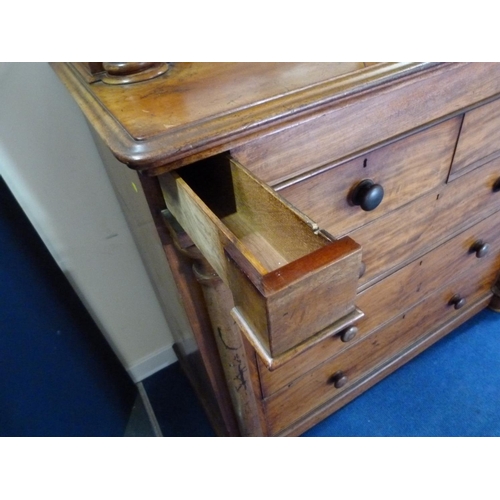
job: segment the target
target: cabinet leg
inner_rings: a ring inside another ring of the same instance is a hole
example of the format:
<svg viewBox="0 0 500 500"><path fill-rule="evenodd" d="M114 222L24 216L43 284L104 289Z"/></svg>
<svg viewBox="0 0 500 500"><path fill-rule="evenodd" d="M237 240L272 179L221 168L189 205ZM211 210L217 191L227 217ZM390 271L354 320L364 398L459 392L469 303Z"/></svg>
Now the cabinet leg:
<svg viewBox="0 0 500 500"><path fill-rule="evenodd" d="M255 381L251 374L253 368L247 356L246 347L240 331L230 313L233 306L233 299L230 291L205 260L204 259L195 261L193 268L196 277L202 287L213 330L233 405L237 416L242 436L265 436L265 422L261 415L256 393Z"/></svg>

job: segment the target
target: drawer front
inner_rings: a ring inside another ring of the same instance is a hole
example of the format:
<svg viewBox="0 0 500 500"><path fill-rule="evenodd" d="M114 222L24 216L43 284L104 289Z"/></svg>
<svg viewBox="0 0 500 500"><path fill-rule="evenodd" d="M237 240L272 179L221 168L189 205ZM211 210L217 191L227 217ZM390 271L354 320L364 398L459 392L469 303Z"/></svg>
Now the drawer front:
<svg viewBox="0 0 500 500"><path fill-rule="evenodd" d="M279 190L280 194L332 234L338 237L386 214L404 205L444 183L447 179L458 134L461 119L458 117L337 166L312 177ZM376 187L368 187L364 193L359 188L356 196L356 188L368 180L382 187L383 192L376 193ZM378 196L383 200L373 210L369 203Z"/></svg>
<svg viewBox="0 0 500 500"><path fill-rule="evenodd" d="M356 300L356 304L366 315L356 323L360 330L369 333L394 317L445 284L450 282L459 274L473 272L489 272L494 275L500 267L500 212L496 212L488 218L458 235L375 284L359 293Z"/></svg>
<svg viewBox="0 0 500 500"><path fill-rule="evenodd" d="M351 386L407 349L447 322L456 319L471 306L487 297L491 296L491 287L495 280L490 271L479 274L475 270L461 276L452 283L433 294L412 309L400 315L393 321L342 354L326 362L272 396L266 399L265 403L268 422L273 434L277 434L311 411L328 401L333 400ZM466 306L456 309L455 303L450 303L455 296L465 299Z"/></svg>
<svg viewBox="0 0 500 500"><path fill-rule="evenodd" d="M459 139L450 174L450 180L460 176L492 158L500 155L500 99L492 102L465 113Z"/></svg>
<svg viewBox="0 0 500 500"><path fill-rule="evenodd" d="M354 338L346 342L342 341L342 335L337 334L306 351L294 360L274 371L270 371L260 362L259 367L262 390L265 397L269 396L322 362L350 348L374 331L425 298L443 285L453 281L459 273L490 273L493 277L500 268L500 231L496 228L500 227L500 211L477 225L461 233L454 238L358 294L356 304L366 315L356 323L357 331Z"/></svg>
<svg viewBox="0 0 500 500"><path fill-rule="evenodd" d="M359 98L342 101L337 105L322 108L313 116L309 115L277 131L273 130L267 135L260 137L232 150L234 157L261 179L272 185L320 167L419 127L485 99L500 92L500 66L494 63L486 64L466 63L441 68L422 75L413 81L402 81L380 91L364 93Z"/></svg>
<svg viewBox="0 0 500 500"><path fill-rule="evenodd" d="M455 234L475 224L500 209L500 192L496 191L495 184L500 177L500 159L495 159L481 168L470 172L451 182L436 189L402 208L387 215L350 233L351 237L362 246L363 260L366 266L366 271L360 279L360 287L363 288L400 267L438 246Z"/></svg>

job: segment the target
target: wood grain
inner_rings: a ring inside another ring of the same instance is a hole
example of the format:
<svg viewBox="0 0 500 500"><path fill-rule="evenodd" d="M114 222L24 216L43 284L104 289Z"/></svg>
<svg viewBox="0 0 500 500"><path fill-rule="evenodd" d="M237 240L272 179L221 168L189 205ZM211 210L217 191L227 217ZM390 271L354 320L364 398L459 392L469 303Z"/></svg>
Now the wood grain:
<svg viewBox="0 0 500 500"><path fill-rule="evenodd" d="M343 102L329 110L307 120L299 121L278 133L271 133L232 150L232 155L262 180L273 185L301 174L329 164L357 151L361 151L412 129L457 112L462 108L481 101L500 92L500 65L468 63L441 67L426 72L415 78L399 82L373 93L367 93Z"/></svg>
<svg viewBox="0 0 500 500"><path fill-rule="evenodd" d="M258 355L259 363L263 365L266 371L271 371L283 366L303 353L310 350L313 346L322 345L325 339L341 334L353 326L358 320L364 316L363 312L357 308L340 319L314 335L280 355L272 357L268 351L262 350L262 343L254 340L255 332L248 324L245 317L239 312L238 308L234 308L231 312L231 314L241 330L244 332L249 343ZM293 366L298 366L294 362Z"/></svg>
<svg viewBox="0 0 500 500"><path fill-rule="evenodd" d="M500 175L500 158L487 164L483 168L472 171L450 183L437 188L426 195L391 213L348 234L361 245L363 250L363 261L366 265L366 270L359 282L361 289L366 287L441 244L451 237L479 222L486 217L500 209L500 193L493 192L492 187ZM404 224L404 231L401 231L401 224Z"/></svg>
<svg viewBox="0 0 500 500"><path fill-rule="evenodd" d="M322 405L314 409L300 420L296 421L290 426L279 433L278 436L298 436L357 397L429 347L486 307L490 301L489 294L441 326L425 334L415 342L361 379L356 383L352 384L340 394Z"/></svg>
<svg viewBox="0 0 500 500"><path fill-rule="evenodd" d="M284 353L336 322L354 310L354 301L361 258L360 246L348 237L332 242L316 231L316 225L283 200L273 191L250 175L238 163L230 162L235 213L219 218L191 188L183 178L175 174L165 174L160 179L167 207L221 278L232 290L236 305L262 344L262 349L274 357Z"/></svg>
<svg viewBox="0 0 500 500"><path fill-rule="evenodd" d="M107 86L99 83L87 84L71 63L52 63L52 67L69 90L89 120L117 158L131 167L156 175L224 151L258 136L263 131L280 130L292 121L372 88L433 68L438 63L380 63L366 68L360 63L288 63L174 63L167 74L154 81L135 84L126 89Z"/></svg>
<svg viewBox="0 0 500 500"><path fill-rule="evenodd" d="M165 200L168 208L205 256L220 277L227 283L227 264L224 255L224 247L232 243L261 275L299 258L327 245L328 241L316 232L317 226L309 219L300 213L272 190L254 178L235 162L231 162L232 185L230 186L235 200L234 213L219 218L205 203L184 179L176 173L163 175L159 178ZM273 259L267 265L262 262L269 259L269 247L274 247L278 262ZM244 243L250 242L249 248Z"/></svg>
<svg viewBox="0 0 500 500"><path fill-rule="evenodd" d="M496 129L500 119L500 64L496 63L222 63L172 63L168 73L151 81L115 87L99 82L101 68L82 64L55 63L54 68L105 145L101 149L144 175L113 166L109 173L123 193L123 205L166 311L170 313L178 291L184 306L172 324L179 338L176 348L220 435L294 435L336 410L486 305L500 265L500 198L500 159ZM367 178L385 187L384 201L372 212L364 212L346 202L356 184ZM350 326L354 304L365 309L365 317L357 316L358 335L345 344L336 336L324 338L339 325ZM211 272L198 278L207 286L205 297L190 268L190 256L205 256L225 284L219 283ZM187 232L174 244L161 215L166 206ZM470 248L478 241L489 244L489 253L479 259ZM358 280L361 249L366 270ZM166 287L163 277L175 281L176 288ZM182 324L194 333L184 340ZM249 340L234 326L232 314ZM167 255L171 270L164 264L163 251ZM172 300L164 291L174 289Z"/></svg>
<svg viewBox="0 0 500 500"><path fill-rule="evenodd" d="M388 325L369 336L362 343L318 367L269 398L265 400L269 425L273 433L277 434L316 407L335 397L368 374L415 343L430 331L436 329L461 313L449 305L450 298L457 292L466 297L469 305L474 304L484 298L491 295L491 286L496 278L488 269L481 274L471 273L462 275L451 284L446 286L417 305L409 311L405 312ZM338 389L330 383L330 376L340 371L348 377L348 382L342 389Z"/></svg>
<svg viewBox="0 0 500 500"><path fill-rule="evenodd" d="M341 236L406 204L445 182L448 175L458 135L461 119L457 117L436 126L332 168L305 180L288 186L278 192L290 202L335 236ZM370 179L383 186L384 196L382 203L374 211L364 211L358 206L353 206L348 199L352 189L364 179Z"/></svg>
<svg viewBox="0 0 500 500"><path fill-rule="evenodd" d="M500 99L465 113L458 143L450 175L450 179L454 179L459 176L464 174L500 154Z"/></svg>
<svg viewBox="0 0 500 500"><path fill-rule="evenodd" d="M293 348L344 317L353 311L359 266L361 261L360 247L350 239L346 238L330 244L271 273L258 277L256 272L249 271L247 262L234 246L226 246L226 254L233 265L228 268L229 276L229 285L233 293L235 305L259 338L268 337L269 355L273 357L278 356Z"/></svg>
<svg viewBox="0 0 500 500"><path fill-rule="evenodd" d="M478 273L487 268L493 277L500 269L500 233L495 229L500 223L500 213L497 212L477 225L461 233L436 249L426 254L360 293L356 298L356 305L366 314L356 322L359 331L353 340L345 344L338 335L332 335L275 371L270 371L263 362L259 360L259 370L263 393L266 397L303 375L313 367L354 346L374 331L431 294L441 286L454 280L457 273L470 272L475 269ZM470 249L474 242L483 239L490 247L488 254L480 260Z"/></svg>
<svg viewBox="0 0 500 500"><path fill-rule="evenodd" d="M194 268L195 274L202 287L216 342L224 371L227 385L239 423L240 435L245 436L263 436L265 423L260 420L257 406L259 403L250 379L249 364L241 333L239 329L232 320L230 312L233 306L233 302L230 290L218 277L214 277L213 269L202 258Z"/></svg>

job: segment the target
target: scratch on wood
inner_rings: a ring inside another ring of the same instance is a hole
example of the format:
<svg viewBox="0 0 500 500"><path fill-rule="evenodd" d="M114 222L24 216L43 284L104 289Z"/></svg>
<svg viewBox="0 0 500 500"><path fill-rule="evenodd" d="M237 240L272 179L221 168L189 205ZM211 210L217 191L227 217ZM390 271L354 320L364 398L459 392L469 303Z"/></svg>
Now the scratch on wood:
<svg viewBox="0 0 500 500"><path fill-rule="evenodd" d="M237 365L237 370L238 372L234 379L234 380L239 382L239 384L236 388L236 391L239 392L241 388L247 389L247 382L244 373L247 371L247 367L243 365L243 363L239 355L235 354L233 359Z"/></svg>
<svg viewBox="0 0 500 500"><path fill-rule="evenodd" d="M218 334L221 341L225 347L226 349L231 350L238 350L238 347L231 347L228 345L226 343L223 338L222 333L222 331L220 327L217 327Z"/></svg>

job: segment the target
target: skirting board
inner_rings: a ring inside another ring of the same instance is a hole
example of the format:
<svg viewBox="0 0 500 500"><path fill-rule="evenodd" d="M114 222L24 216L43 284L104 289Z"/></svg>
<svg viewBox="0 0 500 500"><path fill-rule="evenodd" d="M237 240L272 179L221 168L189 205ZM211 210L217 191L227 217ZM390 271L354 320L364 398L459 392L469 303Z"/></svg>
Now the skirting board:
<svg viewBox="0 0 500 500"><path fill-rule="evenodd" d="M173 345L159 350L143 358L135 364L127 368L127 371L134 382L138 383L162 369L176 362L177 358L173 349Z"/></svg>

